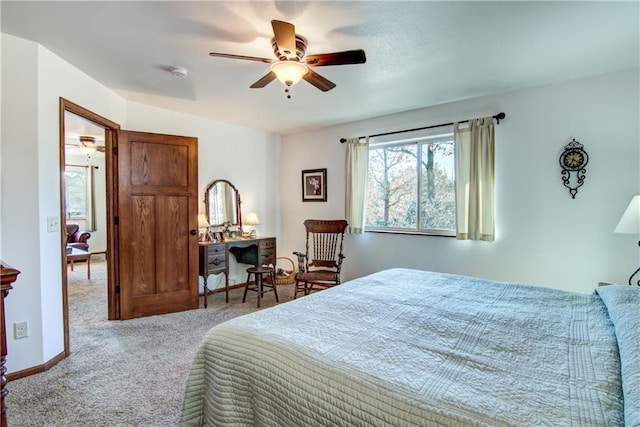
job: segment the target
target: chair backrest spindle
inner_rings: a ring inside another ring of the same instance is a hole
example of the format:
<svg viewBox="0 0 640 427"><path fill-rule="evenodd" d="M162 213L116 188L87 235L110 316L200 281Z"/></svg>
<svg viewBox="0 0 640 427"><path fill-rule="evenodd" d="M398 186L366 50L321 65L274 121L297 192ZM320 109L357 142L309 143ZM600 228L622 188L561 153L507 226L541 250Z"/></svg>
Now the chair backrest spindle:
<svg viewBox="0 0 640 427"><path fill-rule="evenodd" d="M325 267L334 268L338 266L342 255L344 232L348 223L343 220L306 220L304 223L306 229L307 239L306 245L307 255L307 267Z"/></svg>

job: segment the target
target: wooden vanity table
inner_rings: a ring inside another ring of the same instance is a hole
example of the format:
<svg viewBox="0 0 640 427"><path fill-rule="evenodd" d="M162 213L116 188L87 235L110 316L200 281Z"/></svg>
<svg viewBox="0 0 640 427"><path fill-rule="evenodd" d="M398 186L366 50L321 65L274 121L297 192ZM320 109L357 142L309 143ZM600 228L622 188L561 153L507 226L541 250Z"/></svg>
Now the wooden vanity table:
<svg viewBox="0 0 640 427"><path fill-rule="evenodd" d="M238 263L247 264L257 267L270 264L276 265L276 237L253 237L249 238L231 238L216 242L199 242L199 275L204 278L204 307L206 308L209 291L207 281L209 274L225 274L225 297L227 304L229 300L229 254L233 255ZM242 232L241 198L238 190L230 181L219 179L210 183L205 190L204 201L206 212L206 217L209 227L214 227L228 231L233 228L237 234Z"/></svg>
<svg viewBox="0 0 640 427"><path fill-rule="evenodd" d="M199 275L203 277L204 281L204 306L206 309L208 302L208 294L211 292L208 288L207 281L209 275L214 274L225 274L225 300L228 304L229 298L229 258L230 254L236 258L236 262L256 266L272 264L276 264L276 237L258 237L256 238L247 238L228 240L221 242L203 242L199 243Z"/></svg>

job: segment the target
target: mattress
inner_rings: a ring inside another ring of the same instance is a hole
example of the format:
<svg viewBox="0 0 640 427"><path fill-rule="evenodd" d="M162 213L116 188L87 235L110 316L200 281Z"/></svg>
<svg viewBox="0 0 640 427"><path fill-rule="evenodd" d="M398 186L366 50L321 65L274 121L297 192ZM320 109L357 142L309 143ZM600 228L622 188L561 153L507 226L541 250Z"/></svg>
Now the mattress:
<svg viewBox="0 0 640 427"><path fill-rule="evenodd" d="M513 426L535 425L566 426L618 426L639 424L640 364L639 323L640 289L619 285L598 288L590 295L514 283L496 282L477 278L407 269L388 269L290 302L227 321L212 328L202 340L187 381L180 425L354 426L467 425Z"/></svg>

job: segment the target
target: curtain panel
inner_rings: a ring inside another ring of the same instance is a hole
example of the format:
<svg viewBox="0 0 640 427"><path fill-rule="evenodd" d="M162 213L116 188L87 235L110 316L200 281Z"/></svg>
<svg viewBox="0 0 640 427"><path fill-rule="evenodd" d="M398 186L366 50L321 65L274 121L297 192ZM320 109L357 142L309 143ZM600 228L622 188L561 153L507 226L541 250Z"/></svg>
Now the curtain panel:
<svg viewBox="0 0 640 427"><path fill-rule="evenodd" d="M456 237L460 240L472 240L493 241L495 237L494 188L495 182L495 155L494 126L493 117L485 117L468 121L468 127L462 128L458 122L454 123L456 177Z"/></svg>
<svg viewBox="0 0 640 427"><path fill-rule="evenodd" d="M367 198L367 188L369 153L369 137L366 137L362 142L360 138L352 138L347 140L346 177L346 186L345 216L348 223L347 233L360 234L364 232L365 218L365 202Z"/></svg>

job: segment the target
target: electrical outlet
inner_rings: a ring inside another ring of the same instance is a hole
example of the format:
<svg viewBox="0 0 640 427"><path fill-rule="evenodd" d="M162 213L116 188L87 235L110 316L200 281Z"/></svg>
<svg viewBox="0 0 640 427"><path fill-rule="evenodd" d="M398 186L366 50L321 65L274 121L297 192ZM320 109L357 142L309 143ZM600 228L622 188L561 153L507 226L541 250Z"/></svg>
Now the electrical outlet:
<svg viewBox="0 0 640 427"><path fill-rule="evenodd" d="M23 322L18 322L14 323L14 335L15 339L20 339L25 338L29 336L28 321L21 321Z"/></svg>

